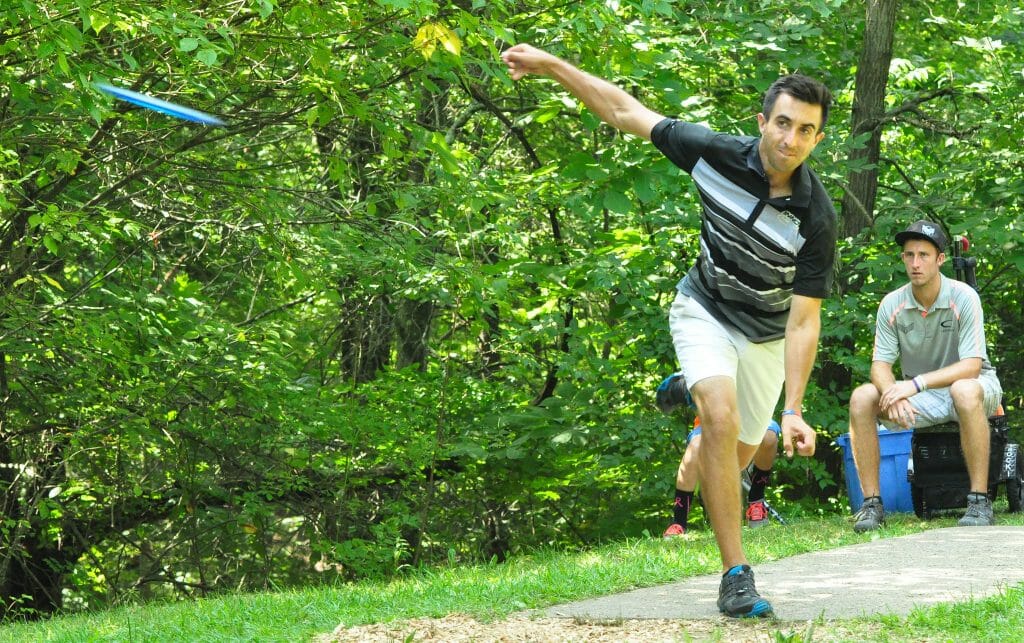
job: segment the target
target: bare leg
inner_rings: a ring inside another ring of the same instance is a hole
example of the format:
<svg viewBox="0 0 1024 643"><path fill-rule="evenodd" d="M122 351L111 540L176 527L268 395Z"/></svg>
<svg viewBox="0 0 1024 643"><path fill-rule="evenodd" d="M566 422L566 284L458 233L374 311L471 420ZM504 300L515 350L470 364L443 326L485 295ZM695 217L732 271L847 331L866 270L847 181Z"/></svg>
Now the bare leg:
<svg viewBox="0 0 1024 643"><path fill-rule="evenodd" d="M983 403L983 389L978 381L965 379L954 382L950 388L950 393L959 417L961 443L970 479L971 492L988 494L989 461L990 453L990 431Z"/></svg>
<svg viewBox="0 0 1024 643"><path fill-rule="evenodd" d="M738 470L741 471L747 468L761 445L750 445L738 440L736 448L738 464Z"/></svg>
<svg viewBox="0 0 1024 643"><path fill-rule="evenodd" d="M878 403L880 396L874 384L864 384L853 391L850 401L850 425L851 445L862 492L864 498L881 495L879 479L880 454L877 430Z"/></svg>
<svg viewBox="0 0 1024 643"><path fill-rule="evenodd" d="M691 389L702 423L702 441L700 451L700 459L705 505L719 548L724 570L728 570L737 565L748 564L741 543L740 498L739 468L735 465L740 456L737 449L739 422L735 382L731 377L715 376L698 382Z"/></svg>
<svg viewBox="0 0 1024 643"><path fill-rule="evenodd" d="M764 471L770 470L774 465L778 448L778 438L774 432L766 430L762 441L753 456L754 465L758 468Z"/></svg>
<svg viewBox="0 0 1024 643"><path fill-rule="evenodd" d="M699 456L701 435L696 435L689 443L684 453L677 471L676 489L683 491L694 491L696 485L700 478L700 465Z"/></svg>
<svg viewBox="0 0 1024 643"><path fill-rule="evenodd" d="M760 445L749 445L737 440L737 459L740 472L748 467L752 460L757 467L763 470L768 470L773 466L777 448L777 438L773 432L766 431L766 436ZM689 443L684 453L677 471L676 488L680 490L693 491L700 479L700 461L699 456L701 435L697 435Z"/></svg>
<svg viewBox="0 0 1024 643"><path fill-rule="evenodd" d="M749 445L737 440L737 458L740 471L744 470L753 458L755 465L764 470L770 469L773 465L777 446L777 439L774 433L769 431L766 435L765 440L759 445ZM693 491L700 480L700 447L701 435L697 435L689 443L677 470L676 489L683 491Z"/></svg>
<svg viewBox="0 0 1024 643"><path fill-rule="evenodd" d="M778 439L775 433L769 429L763 432L761 443L749 448L754 449L753 456L753 469L750 473L749 486L746 497L742 499L748 506L755 502L764 500L765 494L771 471L774 465L778 443ZM763 523L760 517L760 509L748 508L745 518L750 520L749 524L755 527ZM740 442L741 448L746 445Z"/></svg>
<svg viewBox="0 0 1024 643"><path fill-rule="evenodd" d="M738 470L742 473L749 465L755 453L758 449L760 445L750 445L737 440L737 447L736 447L738 463ZM740 508L746 507L747 498L743 493L741 481L740 490ZM741 522L742 525L742 517Z"/></svg>

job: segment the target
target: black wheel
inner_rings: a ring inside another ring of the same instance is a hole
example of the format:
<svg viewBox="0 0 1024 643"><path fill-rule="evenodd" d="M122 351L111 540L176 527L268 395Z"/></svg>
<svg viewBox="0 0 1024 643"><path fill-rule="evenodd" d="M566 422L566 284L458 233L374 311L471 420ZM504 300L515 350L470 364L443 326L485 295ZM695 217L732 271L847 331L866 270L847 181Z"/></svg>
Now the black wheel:
<svg viewBox="0 0 1024 643"><path fill-rule="evenodd" d="M930 518L930 512L926 510L923 495L922 489L915 485L911 484L911 495L914 511L918 518L924 519L926 520Z"/></svg>
<svg viewBox="0 0 1024 643"><path fill-rule="evenodd" d="M1024 505L1024 463L1020 459L1020 454L1018 450L1017 457L1016 476L1006 481L1006 489L1008 500L1008 508L1009 512L1016 513L1021 512Z"/></svg>

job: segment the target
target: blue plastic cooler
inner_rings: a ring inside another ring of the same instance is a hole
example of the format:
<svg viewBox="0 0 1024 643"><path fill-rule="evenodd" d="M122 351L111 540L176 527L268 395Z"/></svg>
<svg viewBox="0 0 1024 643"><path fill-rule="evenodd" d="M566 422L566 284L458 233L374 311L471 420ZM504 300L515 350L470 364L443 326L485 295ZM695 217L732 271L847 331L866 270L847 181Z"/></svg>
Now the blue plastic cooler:
<svg viewBox="0 0 1024 643"><path fill-rule="evenodd" d="M880 452L879 483L885 512L914 512L910 484L907 478L907 466L911 451L912 430L889 431L883 429L878 432ZM837 437L836 441L843 450L844 472L851 510L855 512L859 510L863 502L863 495L853 457L849 433Z"/></svg>

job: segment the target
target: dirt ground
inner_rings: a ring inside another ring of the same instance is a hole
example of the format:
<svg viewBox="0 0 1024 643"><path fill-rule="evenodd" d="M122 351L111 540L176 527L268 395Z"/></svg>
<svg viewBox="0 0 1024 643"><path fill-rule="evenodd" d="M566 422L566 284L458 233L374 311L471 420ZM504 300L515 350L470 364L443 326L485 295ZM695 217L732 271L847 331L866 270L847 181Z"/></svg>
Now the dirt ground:
<svg viewBox="0 0 1024 643"><path fill-rule="evenodd" d="M785 622L761 619L743 620L720 618L712 620L665 620L651 619L602 622L587 622L573 619L512 617L503 621L483 622L464 616L452 616L441 619L421 618L395 622L351 627L339 626L333 633L317 638L317 643L353 642L380 643L400 642L491 643L553 642L562 643L641 643L695 641L722 641L742 643L760 643L794 639L824 641L860 640L868 633L860 625L855 633L844 628L841 621L826 623Z"/></svg>

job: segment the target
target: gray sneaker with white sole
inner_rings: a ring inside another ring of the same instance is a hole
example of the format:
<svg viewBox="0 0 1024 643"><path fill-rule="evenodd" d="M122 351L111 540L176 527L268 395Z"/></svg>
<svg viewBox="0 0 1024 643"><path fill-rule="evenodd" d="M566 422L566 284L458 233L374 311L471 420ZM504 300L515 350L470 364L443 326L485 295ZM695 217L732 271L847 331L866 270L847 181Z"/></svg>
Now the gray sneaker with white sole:
<svg viewBox="0 0 1024 643"><path fill-rule="evenodd" d="M853 517L857 520L854 525L854 531L860 533L877 529L884 523L884 510L881 498L877 496L865 498L859 512Z"/></svg>
<svg viewBox="0 0 1024 643"><path fill-rule="evenodd" d="M992 504L990 499L987 494L979 493L968 493L968 508L964 515L958 522L958 526L989 526L994 525L994 517Z"/></svg>

